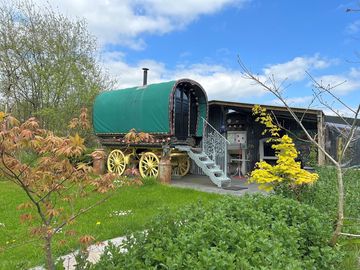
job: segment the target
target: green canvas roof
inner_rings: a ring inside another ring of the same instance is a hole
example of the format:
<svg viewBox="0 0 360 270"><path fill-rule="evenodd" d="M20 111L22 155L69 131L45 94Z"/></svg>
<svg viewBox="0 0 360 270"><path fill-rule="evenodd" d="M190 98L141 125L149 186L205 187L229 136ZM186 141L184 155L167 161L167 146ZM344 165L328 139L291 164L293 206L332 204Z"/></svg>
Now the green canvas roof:
<svg viewBox="0 0 360 270"><path fill-rule="evenodd" d="M173 129L171 115L171 111L173 104L173 93L177 85L184 81L190 82L198 85L198 91L202 92L203 97L200 101L199 109L201 117L206 118L207 112L207 104L206 95L200 85L193 81L184 79L184 80L166 82L118 90L106 91L99 94L95 100L93 110L93 124L94 130L96 135L107 134L121 134L129 132L130 129L134 128L138 131L146 132L154 134L173 134ZM202 132L202 126L199 125L199 136Z"/></svg>

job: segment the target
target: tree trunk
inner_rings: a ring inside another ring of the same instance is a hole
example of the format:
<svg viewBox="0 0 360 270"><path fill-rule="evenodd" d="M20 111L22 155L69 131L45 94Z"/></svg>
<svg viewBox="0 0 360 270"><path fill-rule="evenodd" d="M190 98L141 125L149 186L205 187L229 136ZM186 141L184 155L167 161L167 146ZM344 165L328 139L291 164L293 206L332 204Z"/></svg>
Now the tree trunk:
<svg viewBox="0 0 360 270"><path fill-rule="evenodd" d="M342 230L343 225L344 213L344 191L343 178L341 165L339 164L336 168L337 172L338 192L338 216L335 230L334 230L331 242L332 245L335 245L340 234Z"/></svg>
<svg viewBox="0 0 360 270"><path fill-rule="evenodd" d="M45 256L46 268L48 270L55 270L55 266L52 253L51 240L52 237L51 236L47 236L44 238L45 246L44 244L45 252L46 258Z"/></svg>

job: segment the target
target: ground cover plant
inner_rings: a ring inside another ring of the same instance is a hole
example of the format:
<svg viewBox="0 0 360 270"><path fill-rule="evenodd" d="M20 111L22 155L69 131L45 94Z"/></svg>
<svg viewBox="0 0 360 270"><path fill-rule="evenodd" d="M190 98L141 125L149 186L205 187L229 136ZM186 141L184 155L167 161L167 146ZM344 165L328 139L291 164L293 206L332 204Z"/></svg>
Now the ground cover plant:
<svg viewBox="0 0 360 270"><path fill-rule="evenodd" d="M139 232L130 237L123 247L127 249L128 253L121 253L118 248L110 247L97 265L87 267L91 269L292 269L337 269L338 264L341 259L341 255L337 248L329 246L328 242L333 229L325 216L316 209L296 201L276 196L248 195L239 198L227 197L208 205L198 204L187 207L176 212L164 211L148 225L146 232Z"/></svg>
<svg viewBox="0 0 360 270"><path fill-rule="evenodd" d="M332 167L321 167L316 169L320 179L312 185L308 186L304 186L296 193L285 186L279 187L275 189L275 193L282 196L295 199L301 202L301 203L310 205L316 208L322 213L326 214L331 221L331 224L335 224L337 216L337 184L334 180L336 177L336 170ZM344 227L343 231L347 233L354 234L360 230L360 178L360 170L350 169L345 172L344 177L344 183L345 205L344 212L345 214ZM338 269L359 269L360 245L359 239L350 239L345 236L342 236L339 243L343 250L346 251L346 256L342 266Z"/></svg>
<svg viewBox="0 0 360 270"><path fill-rule="evenodd" d="M74 250L79 248L78 240L81 235L91 235L95 238L94 242L121 236L127 233L145 229L145 224L165 206L172 210L178 209L190 203L194 203L200 200L206 204L208 201L215 200L221 196L219 195L205 193L187 189L175 188L161 185L151 184L155 181L148 180L146 185L140 186L129 186L117 188L112 197L107 200L107 202L78 218L75 223L69 225L69 231L76 233L72 235L67 234L63 231L58 233L54 236L54 243L53 248L55 256L66 254ZM19 188L12 183L0 181L0 192L1 196L0 213L0 269L27 269L32 266L44 264L41 243L35 239L29 239L28 227L19 221L19 215L22 210L16 210L18 204L26 201L26 197L23 193L19 192ZM79 198L78 205L84 207L98 200L101 195L93 193L88 196L83 198Z"/></svg>

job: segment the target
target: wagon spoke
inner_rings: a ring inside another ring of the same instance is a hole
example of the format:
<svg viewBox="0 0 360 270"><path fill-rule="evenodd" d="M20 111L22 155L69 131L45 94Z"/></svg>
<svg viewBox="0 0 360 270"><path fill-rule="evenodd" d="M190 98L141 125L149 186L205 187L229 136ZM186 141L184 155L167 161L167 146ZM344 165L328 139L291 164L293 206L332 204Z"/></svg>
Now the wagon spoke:
<svg viewBox="0 0 360 270"><path fill-rule="evenodd" d="M158 165L159 161L158 157L155 153L151 152L147 152L143 154L140 159L139 164L140 173L142 177L147 177L152 176L157 177L158 175Z"/></svg>
<svg viewBox="0 0 360 270"><path fill-rule="evenodd" d="M125 157L122 151L117 149L115 149L110 153L108 157L107 164L108 171L121 175L124 173L126 166Z"/></svg>
<svg viewBox="0 0 360 270"><path fill-rule="evenodd" d="M184 176L189 172L190 166L190 161L188 157L186 156L182 157L176 157L174 166L173 166L172 170L172 174L178 176Z"/></svg>

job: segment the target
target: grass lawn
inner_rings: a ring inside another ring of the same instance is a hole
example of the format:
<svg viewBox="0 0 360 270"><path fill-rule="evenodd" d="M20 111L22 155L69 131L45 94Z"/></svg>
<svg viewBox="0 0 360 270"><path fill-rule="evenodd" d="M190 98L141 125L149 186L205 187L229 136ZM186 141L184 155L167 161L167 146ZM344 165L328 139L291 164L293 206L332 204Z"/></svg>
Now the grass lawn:
<svg viewBox="0 0 360 270"><path fill-rule="evenodd" d="M78 238L83 235L88 234L95 237L96 241L100 241L124 235L129 231L135 231L144 229L148 221L164 207L168 207L172 210L177 209L187 204L199 201L206 202L219 198L221 195L205 193L187 189L183 189L160 185L146 185L139 187L123 187L116 190L114 195L109 200L93 209L89 212L84 214L77 219L75 224L69 225L68 229L73 229L77 231L76 236L67 236L63 233L59 233L55 239L54 244L55 255L57 256L71 252L71 250L78 248ZM20 189L12 183L0 181L0 192L1 196L0 211L0 269L26 269L43 263L42 242L30 236L27 225L20 223L19 215L21 214L20 210L15 209L19 204L26 201L26 197ZM82 198L80 204L84 207L100 198L100 194L92 194L90 197ZM131 210L131 214L120 216L113 215L115 211L127 211ZM63 244L58 243L60 239L65 239L67 243Z"/></svg>

